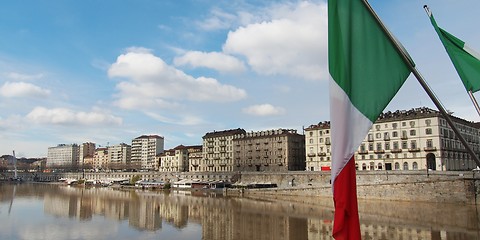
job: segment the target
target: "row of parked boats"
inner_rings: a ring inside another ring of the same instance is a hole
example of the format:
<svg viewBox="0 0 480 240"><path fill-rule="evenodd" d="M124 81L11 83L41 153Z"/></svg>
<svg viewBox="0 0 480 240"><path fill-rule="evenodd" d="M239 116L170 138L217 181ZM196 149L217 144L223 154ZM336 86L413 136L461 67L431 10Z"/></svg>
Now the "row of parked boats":
<svg viewBox="0 0 480 240"><path fill-rule="evenodd" d="M247 183L237 182L233 184L227 181L219 180L212 180L208 181L197 179L183 179L173 182L169 182L157 180L141 180L137 181L133 184L130 183L129 179L107 179L79 180L71 178L61 178L60 181L67 185L74 185L83 184L86 186L101 186L105 187L115 185L122 186L126 186L145 189L162 189L166 188L189 189L212 189L235 188L268 188L277 187L277 184L269 182L259 182Z"/></svg>

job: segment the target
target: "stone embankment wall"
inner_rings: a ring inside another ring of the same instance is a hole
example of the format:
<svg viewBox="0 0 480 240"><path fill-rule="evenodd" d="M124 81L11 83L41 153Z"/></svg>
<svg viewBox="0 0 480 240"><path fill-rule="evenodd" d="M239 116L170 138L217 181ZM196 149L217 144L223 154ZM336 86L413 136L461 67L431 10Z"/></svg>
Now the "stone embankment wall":
<svg viewBox="0 0 480 240"><path fill-rule="evenodd" d="M480 173L476 172L435 172L417 171L393 171L383 172L373 171L371 172L357 172L357 195L359 199L371 199L405 201L433 202L473 204L480 204L477 199L480 195ZM305 196L306 197L332 197L332 192L329 174L313 174L303 173L301 174L283 174L271 177L272 182L279 184L279 188L275 189L250 189L243 192L243 194L265 196L270 195L285 199ZM247 182L261 182L269 178L263 175L256 175L252 173L242 174L242 181Z"/></svg>
<svg viewBox="0 0 480 240"><path fill-rule="evenodd" d="M398 200L411 201L480 204L477 199L480 194L480 172L456 172L396 171L358 171L357 176L357 194L360 199ZM221 180L247 184L252 183L272 183L277 184L278 188L268 189L247 189L241 194L253 195L272 195L288 197L309 196L332 198L332 191L330 183L330 172L285 172L279 173L257 172L227 172L221 173L217 172L191 173L131 172L90 173L76 172L78 173L19 173L18 175L25 180L55 181L63 177L81 179L129 179L138 175L142 179L153 179L173 182L182 179L197 179L205 181L217 181ZM13 173L1 173L0 179L8 179ZM235 190L229 191L235 194Z"/></svg>

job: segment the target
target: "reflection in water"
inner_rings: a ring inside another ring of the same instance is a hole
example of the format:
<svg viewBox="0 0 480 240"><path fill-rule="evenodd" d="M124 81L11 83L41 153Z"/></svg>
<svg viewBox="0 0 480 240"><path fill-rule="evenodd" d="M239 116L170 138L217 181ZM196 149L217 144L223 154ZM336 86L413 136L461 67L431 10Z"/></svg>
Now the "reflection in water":
<svg viewBox="0 0 480 240"><path fill-rule="evenodd" d="M181 192L173 191L169 193L141 191L123 191L106 188L80 188L54 185L34 184L11 185L3 184L0 188L0 208L10 202L9 214L13 200L12 195L17 199L36 199L43 202L44 219L52 216L64 225L64 218L70 219L71 229L78 229L79 225L91 222L105 221L116 222L120 229L124 222L131 232L108 236L120 239L136 238L146 233L153 239L168 228L176 229L169 238L179 238L176 234L190 234L180 238L192 239L234 240L251 239L331 239L333 212L330 199L317 199L314 204L304 204L281 201L261 201L247 198L225 197L209 192ZM457 206L441 204L398 202L361 201L359 205L361 228L363 239L478 239L480 235L478 215L475 206ZM0 230L0 240L8 236ZM0 215L0 221L11 221L11 217L6 220ZM96 235L96 239L107 237ZM197 226L202 226L198 232Z"/></svg>

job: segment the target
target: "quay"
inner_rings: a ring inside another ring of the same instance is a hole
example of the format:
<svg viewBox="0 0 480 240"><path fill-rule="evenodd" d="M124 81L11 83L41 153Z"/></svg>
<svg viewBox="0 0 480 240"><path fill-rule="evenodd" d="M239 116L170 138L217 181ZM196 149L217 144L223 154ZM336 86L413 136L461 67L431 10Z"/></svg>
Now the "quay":
<svg viewBox="0 0 480 240"><path fill-rule="evenodd" d="M118 179L130 179L134 178L146 180L154 180L173 183L183 180L220 181L232 183L233 186L246 186L250 184L265 185L274 185L278 187L257 189L241 188L229 188L224 191L228 194L234 194L253 197L294 199L296 197L332 197L332 191L330 183L330 172L291 171L287 172L205 172L201 173L179 172L174 173L156 172L103 172L99 173L89 172L48 173L34 172L19 172L17 176L25 181L48 182L58 182L61 178L95 180ZM359 199L398 201L412 201L442 203L480 204L480 171L413 171L357 171L357 194ZM0 181L7 181L12 178L14 173L0 173Z"/></svg>

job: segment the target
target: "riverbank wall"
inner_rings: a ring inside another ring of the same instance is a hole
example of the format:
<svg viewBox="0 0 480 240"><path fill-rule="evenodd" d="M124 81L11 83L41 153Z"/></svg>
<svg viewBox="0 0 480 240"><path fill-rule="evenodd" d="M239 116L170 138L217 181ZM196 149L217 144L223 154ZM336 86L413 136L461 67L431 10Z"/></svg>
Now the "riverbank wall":
<svg viewBox="0 0 480 240"><path fill-rule="evenodd" d="M130 179L136 176L141 179L152 179L173 182L183 179L198 179L204 181L226 181L245 184L260 183L276 184L278 188L258 189L229 189L227 194L238 194L264 198L269 197L291 199L298 197L332 197L332 191L330 183L330 172L282 172L278 173L258 172L205 172L201 173L181 172L174 173L152 172L121 172L95 173L91 172L59 173L30 173L18 173L18 176L27 181L57 181L61 178L92 179ZM447 203L480 204L480 200L476 200L480 197L480 172L473 171L469 172L409 171L357 171L357 194L359 199L370 199L402 201L438 202ZM12 177L12 173L1 173L0 180Z"/></svg>

